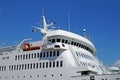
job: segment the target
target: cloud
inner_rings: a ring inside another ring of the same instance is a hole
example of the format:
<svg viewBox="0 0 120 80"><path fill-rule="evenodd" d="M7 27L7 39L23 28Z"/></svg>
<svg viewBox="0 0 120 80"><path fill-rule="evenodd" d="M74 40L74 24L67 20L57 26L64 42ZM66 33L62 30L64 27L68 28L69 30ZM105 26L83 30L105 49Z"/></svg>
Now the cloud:
<svg viewBox="0 0 120 80"><path fill-rule="evenodd" d="M120 68L120 60L119 60L115 62L114 65L115 66Z"/></svg>

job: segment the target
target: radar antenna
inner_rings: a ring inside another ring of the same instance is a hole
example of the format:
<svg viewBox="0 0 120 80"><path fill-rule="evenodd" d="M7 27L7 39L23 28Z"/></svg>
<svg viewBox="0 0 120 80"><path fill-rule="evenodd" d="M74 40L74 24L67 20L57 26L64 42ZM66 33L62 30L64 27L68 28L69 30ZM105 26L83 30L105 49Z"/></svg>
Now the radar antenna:
<svg viewBox="0 0 120 80"><path fill-rule="evenodd" d="M84 27L83 31L83 35L86 39L87 36L86 35L86 29Z"/></svg>

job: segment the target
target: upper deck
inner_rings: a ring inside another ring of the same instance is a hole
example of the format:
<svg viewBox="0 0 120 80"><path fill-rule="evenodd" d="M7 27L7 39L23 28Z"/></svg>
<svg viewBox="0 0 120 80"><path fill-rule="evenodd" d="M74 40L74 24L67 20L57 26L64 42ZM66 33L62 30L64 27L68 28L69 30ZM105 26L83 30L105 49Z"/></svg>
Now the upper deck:
<svg viewBox="0 0 120 80"><path fill-rule="evenodd" d="M48 38L57 36L55 37L67 37L65 38L70 39L71 42L70 42L72 45L72 41L77 41L77 42L82 44L86 46L91 49L93 54L97 53L96 52L96 49L92 43L91 41L84 37L74 33L63 30L57 29L59 30L54 30L50 31L52 30L48 31L47 32L46 37ZM77 44L76 43L76 45L77 45Z"/></svg>

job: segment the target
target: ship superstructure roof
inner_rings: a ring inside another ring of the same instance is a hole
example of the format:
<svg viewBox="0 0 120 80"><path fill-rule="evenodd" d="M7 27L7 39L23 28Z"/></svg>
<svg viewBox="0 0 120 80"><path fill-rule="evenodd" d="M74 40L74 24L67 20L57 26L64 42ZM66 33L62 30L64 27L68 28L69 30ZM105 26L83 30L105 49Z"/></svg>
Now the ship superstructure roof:
<svg viewBox="0 0 120 80"><path fill-rule="evenodd" d="M96 53L96 49L92 43L91 41L84 37L74 33L63 30L57 29L59 30L54 30L50 31L52 30L48 31L47 32L46 36L48 37L57 36L63 36L69 38L71 38L73 40L77 40L83 44L91 48L92 49L94 54Z"/></svg>

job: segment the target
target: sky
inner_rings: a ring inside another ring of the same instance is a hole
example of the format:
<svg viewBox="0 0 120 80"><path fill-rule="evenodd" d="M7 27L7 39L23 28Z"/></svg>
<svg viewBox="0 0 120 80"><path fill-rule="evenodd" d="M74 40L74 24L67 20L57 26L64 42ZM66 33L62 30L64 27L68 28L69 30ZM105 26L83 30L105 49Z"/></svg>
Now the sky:
<svg viewBox="0 0 120 80"><path fill-rule="evenodd" d="M84 28L87 30L86 33L88 35L95 46L97 50L96 56L107 66L112 66L113 63L119 60L120 60L120 0L0 0L0 46L12 45L20 43L23 39L27 38L31 38L34 40L32 41L40 40L41 36L39 32L32 33L31 30L33 29L32 26L39 26L40 23L41 25L41 18L43 10L46 17L48 22L51 20L55 22L55 26L60 28L64 30L69 30L68 19L68 14L69 12L70 24L70 31L75 33L78 34L83 35L82 29Z"/></svg>

